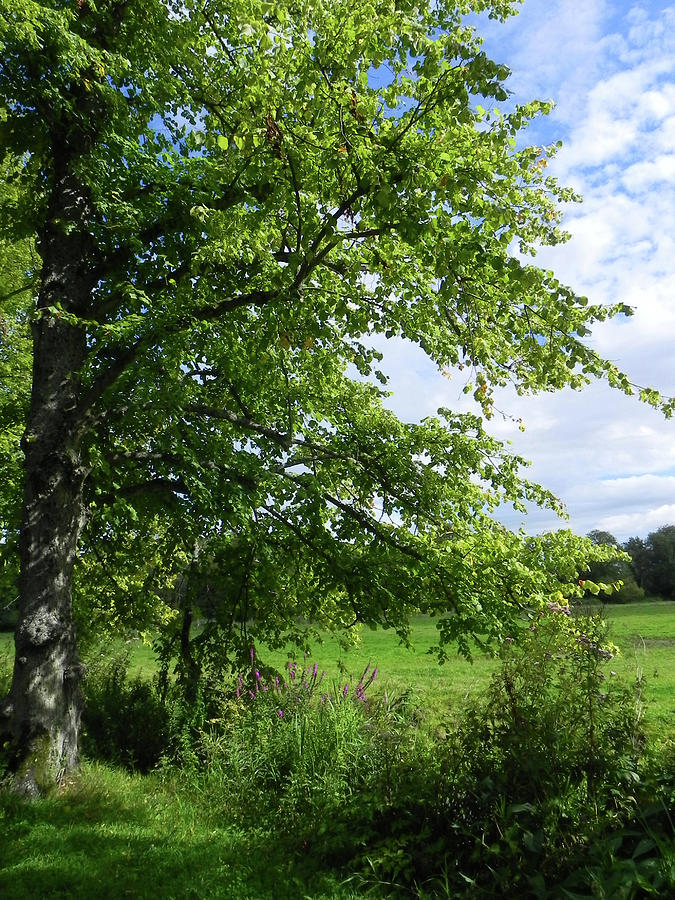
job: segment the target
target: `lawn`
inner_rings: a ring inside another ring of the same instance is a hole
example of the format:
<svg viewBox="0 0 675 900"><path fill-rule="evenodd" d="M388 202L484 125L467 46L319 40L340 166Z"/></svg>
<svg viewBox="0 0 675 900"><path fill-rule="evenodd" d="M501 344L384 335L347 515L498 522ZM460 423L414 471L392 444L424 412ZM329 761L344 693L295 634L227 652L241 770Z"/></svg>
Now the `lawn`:
<svg viewBox="0 0 675 900"><path fill-rule="evenodd" d="M497 664L495 660L478 653L471 664L459 656L452 656L441 666L427 651L437 640L435 620L419 616L414 623L411 650L402 646L394 632L362 630L357 646L347 652L340 649L336 640L328 636L322 645L315 647L310 662L317 661L330 678L349 680L353 676L358 677L368 663L379 668L379 689L395 693L411 690L430 708L460 705L475 691L485 686ZM658 730L675 729L675 601L655 601L599 607L609 623L609 638L621 649L610 669L626 679L634 679L639 673L644 679L648 718ZM137 642L132 645L132 673L151 674L156 666L150 646ZM12 652L12 639L10 634L0 634L0 660ZM277 652L264 655L269 664L282 668L287 660L286 653Z"/></svg>
<svg viewBox="0 0 675 900"><path fill-rule="evenodd" d="M347 900L363 896L390 897L388 883L360 874L344 880L339 864L319 865L305 848L308 840L294 820L283 820L282 827L262 823L254 800L244 823L231 814L231 793L218 798L218 773L209 781L174 770L153 771L148 775L132 775L114 767L86 760L80 773L59 792L40 803L25 803L0 791L0 896L9 900L40 898L234 898L241 900L300 898ZM454 656L440 667L427 651L437 637L434 621L421 617L414 622L412 650L402 647L391 631L363 632L357 647L346 654L329 638L306 662L315 661L342 685L369 663L379 668L378 691L398 694L411 689L428 719L458 707L486 683L498 662L478 654L473 663ZM604 608L610 627L610 637L622 651L609 662L607 670L629 679L642 672L645 682L650 730L668 739L675 720L675 602L657 602ZM132 644L133 671L151 674L155 665L148 647ZM457 896L442 891L437 877L414 897ZM0 635L0 659L8 660L11 649L10 635ZM281 652L269 660L281 668L286 660ZM527 804L513 808L520 811L532 808Z"/></svg>
<svg viewBox="0 0 675 900"><path fill-rule="evenodd" d="M106 766L85 763L79 776L60 793L37 804L25 804L0 793L0 896L5 900L33 900L37 898L69 898L107 900L126 897L141 900L223 898L229 900L279 900L307 897L316 900L353 900L362 895L327 873L298 871L275 847L273 836L255 828L238 828L216 816L201 796L177 789L157 775L132 775Z"/></svg>

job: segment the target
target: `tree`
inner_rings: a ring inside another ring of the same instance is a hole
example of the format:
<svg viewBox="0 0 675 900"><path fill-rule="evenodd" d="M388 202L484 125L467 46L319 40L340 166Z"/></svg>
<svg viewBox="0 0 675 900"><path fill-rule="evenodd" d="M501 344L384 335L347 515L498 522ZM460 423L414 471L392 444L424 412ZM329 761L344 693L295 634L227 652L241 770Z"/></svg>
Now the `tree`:
<svg viewBox="0 0 675 900"><path fill-rule="evenodd" d="M304 620L341 628L356 622L391 625L404 634L412 610L440 614L442 640L498 637L516 626L521 609L574 594L577 572L594 556L591 544L566 533L534 539L508 533L489 515L501 500L557 505L551 495L519 478L520 463L484 432L482 416L440 413L416 426L401 422L383 407L373 333L416 341L441 368L466 367L475 399L489 418L494 387L510 381L522 392L580 386L596 375L630 393L626 377L581 342L590 325L627 308L590 305L553 276L511 255L561 241L559 204L574 197L545 174L552 148L517 147L517 132L550 106L536 101L508 112L482 108L506 100L507 69L487 59L462 14L486 8L496 18L511 14L511 0L375 0L373 4L200 0L96 0L0 0L0 95L5 112L1 150L17 162L16 194L3 240L35 239L42 267L32 323L32 389L23 438L23 509L19 530L20 604L13 683L2 710L14 786L34 793L77 765L80 667L75 635L72 593L96 571L105 585L95 599L101 616L179 616L186 668L198 664L188 630L192 604L218 572L217 636L255 607L254 631L220 650L229 660L257 633L280 641Z"/></svg>
<svg viewBox="0 0 675 900"><path fill-rule="evenodd" d="M623 545L623 549L631 556L630 568L637 585L641 588L646 589L650 562L649 558L650 552L646 541L638 537L631 537Z"/></svg>
<svg viewBox="0 0 675 900"><path fill-rule="evenodd" d="M588 533L587 537L596 545L615 549L618 554L603 561L599 560L592 563L587 571L582 574L582 580L587 580L595 584L615 585L618 581L623 583L619 589L613 589L606 596L607 602L632 602L637 600L644 599L644 593L635 581L628 558L624 555L619 554L620 546L618 541L611 533L600 530L594 530Z"/></svg>
<svg viewBox="0 0 675 900"><path fill-rule="evenodd" d="M675 597L675 525L666 525L649 534L646 543L648 554L648 562L645 589L649 594L668 598Z"/></svg>

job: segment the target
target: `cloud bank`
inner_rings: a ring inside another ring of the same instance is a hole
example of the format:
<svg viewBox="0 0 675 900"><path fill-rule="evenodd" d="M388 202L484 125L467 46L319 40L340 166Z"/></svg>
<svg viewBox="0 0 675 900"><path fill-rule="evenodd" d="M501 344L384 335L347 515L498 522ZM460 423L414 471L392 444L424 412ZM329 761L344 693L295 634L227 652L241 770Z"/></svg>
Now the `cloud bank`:
<svg viewBox="0 0 675 900"><path fill-rule="evenodd" d="M615 361L637 385L650 385L669 395L675 394L675 5L565 0L525 0L521 14L505 24L481 23L486 52L512 69L509 87L514 101L554 98L557 105L552 115L531 126L528 139L535 143L565 142L550 172L583 194L584 204L569 209L565 223L573 238L564 246L542 250L536 261L593 302L624 302L636 308L633 318L599 325L589 341L599 352ZM490 429L500 438L511 441L514 451L533 461L529 477L551 489L566 503L570 518L568 525L546 512L534 511L526 518L505 512L504 521L532 532L567 526L582 534L599 527L623 539L675 522L675 422L600 383L582 391L521 398L504 390L497 403L506 413L525 419L524 435L510 419L496 420ZM386 348L393 408L409 421L434 413L438 406L466 407L460 384L444 380L416 349L401 343Z"/></svg>

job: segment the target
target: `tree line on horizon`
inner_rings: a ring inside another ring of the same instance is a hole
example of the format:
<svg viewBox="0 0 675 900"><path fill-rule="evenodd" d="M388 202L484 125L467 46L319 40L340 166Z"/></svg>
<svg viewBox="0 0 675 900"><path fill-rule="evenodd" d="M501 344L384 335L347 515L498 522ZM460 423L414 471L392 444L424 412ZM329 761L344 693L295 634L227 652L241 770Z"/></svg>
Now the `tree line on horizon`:
<svg viewBox="0 0 675 900"><path fill-rule="evenodd" d="M601 530L592 530L587 536L597 545L614 546L630 556L592 564L585 576L589 581L607 583L623 582L621 589L604 598L609 602L633 602L653 597L675 599L675 525L669 524L649 533L646 538L631 537L621 544L612 533Z"/></svg>

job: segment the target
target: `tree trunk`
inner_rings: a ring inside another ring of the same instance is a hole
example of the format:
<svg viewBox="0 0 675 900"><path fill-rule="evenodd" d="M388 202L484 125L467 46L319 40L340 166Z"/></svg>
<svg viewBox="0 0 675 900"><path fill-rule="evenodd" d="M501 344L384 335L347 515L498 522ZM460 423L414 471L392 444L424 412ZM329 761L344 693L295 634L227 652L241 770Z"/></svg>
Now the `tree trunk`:
<svg viewBox="0 0 675 900"><path fill-rule="evenodd" d="M78 537L83 519L81 468L58 447L46 455L28 446L24 514L20 544L21 569L19 619L15 635L15 658L13 682L7 704L11 749L9 776L14 788L23 794L37 795L58 782L78 764L78 734L81 711L80 686L81 667L77 653L72 613L72 575Z"/></svg>
<svg viewBox="0 0 675 900"><path fill-rule="evenodd" d="M42 282L34 331L33 385L27 427L22 442L25 458L24 500L20 540L19 618L15 634L15 666L10 694L0 707L0 730L9 736L10 759L7 780L17 791L35 796L57 783L78 764L78 735L82 704L80 691L81 667L77 651L72 612L72 579L78 541L85 517L83 490L86 473L80 448L84 429L78 403L80 396L80 373L87 354L86 330L45 309L59 304L64 311L82 314L91 298L91 277L88 273L88 235L82 224L86 210L86 194L64 168L55 177L48 225L41 236L40 247L43 261ZM67 229L62 224L64 219L81 226Z"/></svg>

